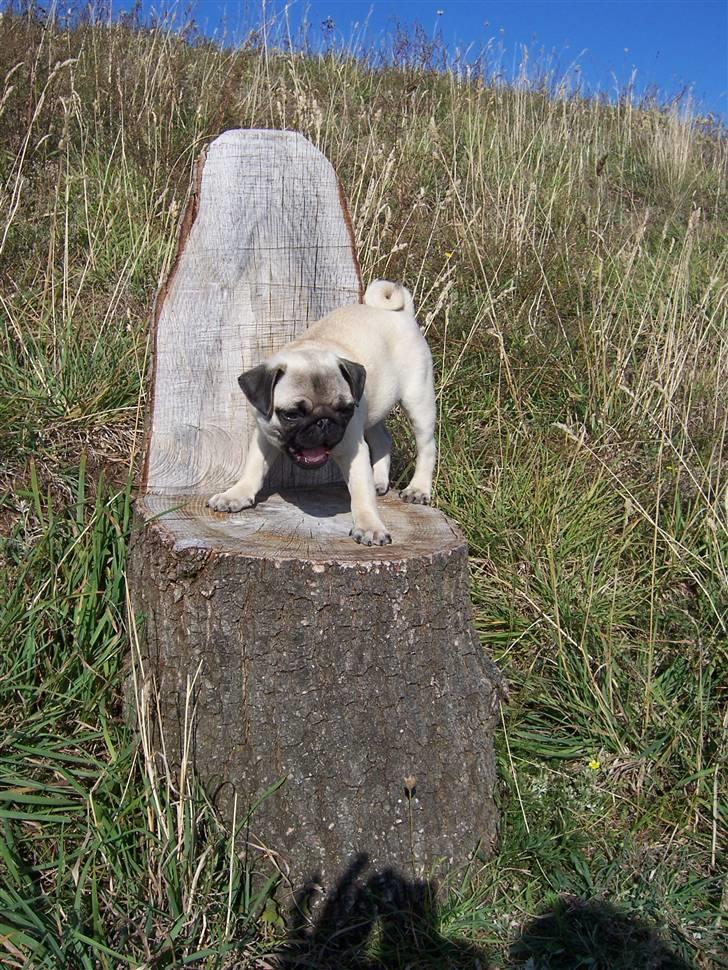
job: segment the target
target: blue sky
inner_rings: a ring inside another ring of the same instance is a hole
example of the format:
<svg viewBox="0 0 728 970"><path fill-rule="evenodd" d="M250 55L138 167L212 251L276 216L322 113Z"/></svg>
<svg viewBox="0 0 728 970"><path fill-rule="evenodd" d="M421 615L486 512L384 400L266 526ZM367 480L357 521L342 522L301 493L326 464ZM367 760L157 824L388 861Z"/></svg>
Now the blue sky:
<svg viewBox="0 0 728 970"><path fill-rule="evenodd" d="M437 31L449 49L476 49L491 42L501 53L503 72L509 75L523 45L527 45L534 56L542 50L554 57L562 70L576 63L588 88L613 95L627 84L635 70L638 92L652 85L670 97L689 84L702 111L728 118L728 0L492 0L316 0L293 0L287 4L290 26L295 33L304 19L308 20L310 37L314 44L323 43L334 33L344 44L354 38L371 45L386 44L395 20L408 24L418 21L429 36ZM231 41L260 17L264 0L193 0L192 9L200 29L207 34L226 32ZM269 17L286 6L285 0L269 0L264 4ZM145 12L159 7L151 0L142 0ZM129 5L127 0L115 0L114 9Z"/></svg>

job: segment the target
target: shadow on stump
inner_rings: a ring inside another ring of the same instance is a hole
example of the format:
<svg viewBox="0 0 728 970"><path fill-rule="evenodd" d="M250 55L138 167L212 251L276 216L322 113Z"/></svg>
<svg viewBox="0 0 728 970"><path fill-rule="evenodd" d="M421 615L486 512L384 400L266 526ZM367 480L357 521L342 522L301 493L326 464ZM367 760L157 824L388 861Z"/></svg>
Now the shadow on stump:
<svg viewBox="0 0 728 970"><path fill-rule="evenodd" d="M276 957L276 966L298 970L313 968L317 970L373 970L377 968L423 970L488 970L484 954L470 944L451 941L442 936L437 929L437 909L435 887L431 882L407 880L390 868L362 879L369 860L365 853L354 858L341 878L322 904L312 926L306 918L317 891L317 878L313 877L297 896L288 941Z"/></svg>
<svg viewBox="0 0 728 970"><path fill-rule="evenodd" d="M692 966L672 951L649 925L627 915L605 901L562 896L551 909L524 926L519 939L511 946L509 966L531 970L634 970L691 970Z"/></svg>

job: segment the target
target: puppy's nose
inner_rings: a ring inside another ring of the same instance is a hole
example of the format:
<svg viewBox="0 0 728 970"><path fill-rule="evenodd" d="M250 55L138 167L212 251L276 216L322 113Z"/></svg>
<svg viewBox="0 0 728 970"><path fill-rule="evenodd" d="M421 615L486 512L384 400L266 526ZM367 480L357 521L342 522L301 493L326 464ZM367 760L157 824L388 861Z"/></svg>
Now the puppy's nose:
<svg viewBox="0 0 728 970"><path fill-rule="evenodd" d="M331 422L328 418L322 417L316 421L316 425L322 432L326 432L329 428Z"/></svg>

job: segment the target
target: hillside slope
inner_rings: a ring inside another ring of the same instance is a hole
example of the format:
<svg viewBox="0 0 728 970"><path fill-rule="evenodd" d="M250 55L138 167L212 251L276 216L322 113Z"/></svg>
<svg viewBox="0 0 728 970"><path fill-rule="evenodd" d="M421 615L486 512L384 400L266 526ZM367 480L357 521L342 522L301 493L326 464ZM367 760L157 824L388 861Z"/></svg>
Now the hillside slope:
<svg viewBox="0 0 728 970"><path fill-rule="evenodd" d="M135 640L123 589L130 487L140 450L150 302L170 259L195 157L208 139L229 127L295 128L333 161L350 202L364 276L401 280L412 290L435 357L440 408L436 501L469 535L477 628L512 685L499 742L504 821L499 855L455 878L440 908L395 938L375 926L351 966L515 966L572 967L588 957L605 967L725 966L726 806L728 539L727 459L728 145L725 134L674 108L600 103L560 95L556 82L510 88L486 77L432 69L433 52L412 42L397 68L335 54L319 57L267 49L256 39L232 52L157 27L78 24L71 30L24 15L0 19L0 410L2 466L0 619L0 953L7 966L263 966L283 934L275 903L251 897L245 869L192 777L180 792L120 718L124 660ZM402 425L394 472L404 479L413 448ZM528 921L551 907L555 916L532 931Z"/></svg>

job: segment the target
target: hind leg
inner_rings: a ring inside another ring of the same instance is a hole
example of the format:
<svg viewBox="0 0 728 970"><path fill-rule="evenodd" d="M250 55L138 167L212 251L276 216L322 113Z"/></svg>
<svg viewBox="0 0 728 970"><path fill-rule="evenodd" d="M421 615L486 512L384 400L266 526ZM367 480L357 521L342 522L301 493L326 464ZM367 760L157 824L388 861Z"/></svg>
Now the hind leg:
<svg viewBox="0 0 728 970"><path fill-rule="evenodd" d="M436 403L431 368L427 379L402 396L402 405L409 418L416 439L417 451L415 468L410 484L399 494L404 501L417 504L429 504L431 499L432 483L437 455L435 435Z"/></svg>
<svg viewBox="0 0 728 970"><path fill-rule="evenodd" d="M391 456L391 446L392 440L383 420L365 431L365 437L370 453L375 487L377 495L384 495L389 487L389 476Z"/></svg>

